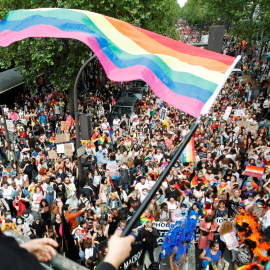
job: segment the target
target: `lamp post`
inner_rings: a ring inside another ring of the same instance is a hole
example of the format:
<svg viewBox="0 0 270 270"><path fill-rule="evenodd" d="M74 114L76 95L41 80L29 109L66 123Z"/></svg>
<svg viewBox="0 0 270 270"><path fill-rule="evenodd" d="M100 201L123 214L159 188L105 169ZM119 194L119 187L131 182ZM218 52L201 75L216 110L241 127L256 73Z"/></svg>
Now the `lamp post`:
<svg viewBox="0 0 270 270"><path fill-rule="evenodd" d="M74 110L75 118L76 136L76 148L77 150L80 146L80 130L78 114L78 98L77 91L79 80L83 71L88 64L97 57L96 56L95 54L87 60L81 67L77 75L74 85ZM77 157L78 161L79 181L83 180L82 179L82 168L81 157Z"/></svg>
<svg viewBox="0 0 270 270"><path fill-rule="evenodd" d="M7 127L6 120L3 108L4 108L4 105L0 105L1 110L3 117L4 122L4 126L6 133L7 142L8 142L9 151L11 150L11 146L9 134ZM5 149L5 144L4 147Z"/></svg>

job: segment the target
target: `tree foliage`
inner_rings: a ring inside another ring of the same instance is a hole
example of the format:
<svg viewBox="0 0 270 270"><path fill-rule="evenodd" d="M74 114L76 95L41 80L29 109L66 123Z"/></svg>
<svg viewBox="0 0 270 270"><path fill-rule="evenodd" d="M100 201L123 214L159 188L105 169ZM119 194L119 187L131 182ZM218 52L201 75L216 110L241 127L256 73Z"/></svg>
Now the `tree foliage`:
<svg viewBox="0 0 270 270"><path fill-rule="evenodd" d="M270 9L269 0L198 0L189 0L180 12L180 16L184 19L197 24L209 26L219 24L226 24L230 26L228 30L231 34L238 36L249 41L254 40L263 35L265 39L269 39L269 27Z"/></svg>
<svg viewBox="0 0 270 270"><path fill-rule="evenodd" d="M5 48L0 47L0 68L7 68L13 65L20 68L25 80L30 87L37 76L44 73L48 74L50 81L60 88L65 89L74 82L74 80L83 60L88 59L91 52L90 48L78 41L69 39L41 38L29 38L11 45ZM175 37L175 24L179 17L180 8L176 0L94 0L41 0L0 0L0 18L4 19L9 10L41 8L61 8L80 9L92 11L123 20L137 26L171 37Z"/></svg>

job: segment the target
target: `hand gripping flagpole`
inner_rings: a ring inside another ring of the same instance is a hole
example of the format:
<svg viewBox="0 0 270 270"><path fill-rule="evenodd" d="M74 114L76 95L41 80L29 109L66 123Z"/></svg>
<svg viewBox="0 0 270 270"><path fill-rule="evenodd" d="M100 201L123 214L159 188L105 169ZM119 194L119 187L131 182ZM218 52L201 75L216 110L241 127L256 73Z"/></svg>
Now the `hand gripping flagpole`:
<svg viewBox="0 0 270 270"><path fill-rule="evenodd" d="M187 136L184 141L179 148L166 168L157 181L139 208L135 213L131 219L127 224L127 225L122 234L122 238L130 234L137 220L139 220L142 214L147 207L151 200L159 189L167 175L168 175L171 169L174 165L189 142L201 122L201 117L197 118L197 119L195 124L190 132Z"/></svg>

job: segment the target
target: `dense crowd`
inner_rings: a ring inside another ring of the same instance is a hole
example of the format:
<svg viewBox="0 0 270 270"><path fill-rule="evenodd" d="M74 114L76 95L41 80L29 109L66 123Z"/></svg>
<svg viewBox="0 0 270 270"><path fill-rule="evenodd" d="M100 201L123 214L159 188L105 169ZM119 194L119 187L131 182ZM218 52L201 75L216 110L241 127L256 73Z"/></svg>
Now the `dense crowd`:
<svg viewBox="0 0 270 270"><path fill-rule="evenodd" d="M124 229L127 223L144 200L160 175L168 165L174 154L194 125L195 119L164 102L155 96L150 89L145 91L142 99L131 115L123 115L109 123L107 118L119 97L125 95L128 88L128 83L115 83L107 81L104 88L100 87L100 64L95 62L85 70L78 102L79 114L93 113L94 131L92 138L80 142L85 145L88 158L84 164L84 177L79 182L76 150L70 157L59 153L56 159L50 159L48 152L56 147L56 134L61 134L61 121L67 121L69 125L70 140L75 144L76 136L74 117L67 108L68 95L52 86L47 86L42 78L39 91L34 94L21 94L12 108L4 107L1 123L0 159L2 175L0 179L1 193L1 213L0 218L2 229L6 223L14 222L17 231L32 238L48 237L56 240L59 245L57 251L93 269L107 252L107 240L119 228ZM226 247L223 237L217 236L219 245L212 243L209 250L209 240L213 240L219 226L214 219L219 218L234 220L241 208L256 216L260 222L266 241L270 241L270 166L270 147L269 132L270 125L269 66L267 62L257 60L252 50L242 41L238 44L234 38L228 36L223 48L231 55L242 54L241 68L245 74L251 75L252 80L247 83L233 73L227 81L210 112L204 119L194 134L196 159L192 162L184 163L179 159L175 164L135 227L133 232L143 244L144 252L148 251L151 263L158 259L154 257L154 249L157 245L158 232L153 225L155 221L173 223L186 217L192 210L198 213L197 218L200 223L200 235L197 248L204 250L200 258L207 261L209 251L219 255L217 259L219 261ZM248 256L235 256L234 263L237 267L259 260L250 248L241 247ZM265 169L261 178L248 177L243 174L247 165L253 165ZM11 138L11 148L8 147L3 122L3 117L13 121L13 127L8 131ZM171 269L180 269L185 262L180 263L172 259ZM160 121L160 113L163 108L167 109L165 120ZM224 115L228 106L233 108L225 121ZM253 79L261 81L258 87ZM242 114L234 114L240 110Z"/></svg>

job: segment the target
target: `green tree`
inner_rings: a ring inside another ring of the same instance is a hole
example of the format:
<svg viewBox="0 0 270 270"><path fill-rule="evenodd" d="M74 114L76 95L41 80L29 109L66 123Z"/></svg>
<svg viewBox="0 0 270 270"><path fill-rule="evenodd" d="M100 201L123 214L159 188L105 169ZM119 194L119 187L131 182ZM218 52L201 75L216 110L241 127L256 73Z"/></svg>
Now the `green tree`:
<svg viewBox="0 0 270 270"><path fill-rule="evenodd" d="M59 89L66 89L73 84L77 73L84 60L88 59L91 52L90 48L78 41L69 39L41 38L29 38L11 45L5 48L0 47L0 53L1 57L0 64L1 68L7 68L12 65L20 68L26 82L32 88L33 82L39 74L46 73L49 77L50 81L56 85ZM62 0L21 0L0 0L0 18L3 19L10 10L40 8L61 8L80 9L92 11L120 19L155 32L173 37L175 36L175 24L179 17L180 8L176 0L94 0L70 0L66 1Z"/></svg>
<svg viewBox="0 0 270 270"><path fill-rule="evenodd" d="M209 26L212 25L229 23L230 26L228 30L229 33L246 40L251 44L251 40L257 40L259 36L264 36L265 39L269 38L270 12L269 0L202 0L188 0L187 4L181 9L180 14L182 18L191 22Z"/></svg>

